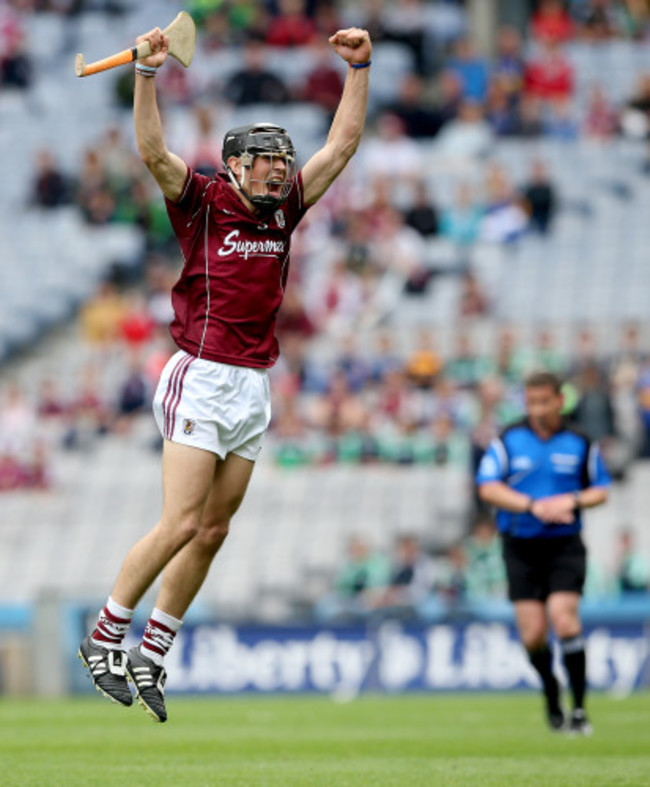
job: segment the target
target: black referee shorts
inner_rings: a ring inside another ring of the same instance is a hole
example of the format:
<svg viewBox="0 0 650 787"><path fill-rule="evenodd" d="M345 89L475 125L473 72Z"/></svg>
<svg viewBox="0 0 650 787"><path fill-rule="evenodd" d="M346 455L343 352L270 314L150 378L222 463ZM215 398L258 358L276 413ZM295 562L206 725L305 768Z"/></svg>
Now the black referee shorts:
<svg viewBox="0 0 650 787"><path fill-rule="evenodd" d="M586 550L580 535L543 538L520 538L503 535L503 554L508 579L509 597L511 601L531 600L545 601L551 593L563 591L582 594L586 573Z"/></svg>

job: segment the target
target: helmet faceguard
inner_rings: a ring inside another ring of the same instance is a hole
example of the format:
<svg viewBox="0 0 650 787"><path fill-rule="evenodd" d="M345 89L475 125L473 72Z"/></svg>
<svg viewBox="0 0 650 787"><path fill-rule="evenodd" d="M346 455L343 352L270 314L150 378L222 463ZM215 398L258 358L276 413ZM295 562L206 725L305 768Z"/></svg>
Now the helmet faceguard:
<svg viewBox="0 0 650 787"><path fill-rule="evenodd" d="M286 200L292 187L296 169L295 148L286 130L274 124L268 123L257 123L235 128L227 132L224 138L222 153L222 161L225 169L235 187L257 208L263 212L269 212L275 209ZM244 187L245 172L248 167L251 172L255 156L263 156L270 159L269 177L266 181L249 180L249 188L256 182L266 185L265 193L251 194ZM277 181L273 171L274 157L280 157L284 162L286 167L283 181ZM239 179L228 164L228 159L234 156L238 158L242 165ZM269 188L280 189L278 194L267 193Z"/></svg>

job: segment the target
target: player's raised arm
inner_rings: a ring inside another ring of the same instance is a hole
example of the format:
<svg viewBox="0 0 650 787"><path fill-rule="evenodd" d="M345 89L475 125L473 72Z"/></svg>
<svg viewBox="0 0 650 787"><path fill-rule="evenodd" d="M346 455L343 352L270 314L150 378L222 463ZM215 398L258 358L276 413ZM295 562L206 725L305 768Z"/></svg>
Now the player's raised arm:
<svg viewBox="0 0 650 787"><path fill-rule="evenodd" d="M305 200L306 204L313 204L321 197L353 156L359 144L365 123L367 105L370 64L372 47L368 31L356 28L336 32L329 40L332 47L349 65L342 96L325 144L305 165L302 172Z"/></svg>
<svg viewBox="0 0 650 787"><path fill-rule="evenodd" d="M183 160L168 150L164 140L161 121L156 99L155 72L165 61L168 51L168 40L158 27L136 39L137 43L148 39L153 53L135 64L134 120L137 146L143 161L158 183L165 196L174 202L180 196L187 173L187 166Z"/></svg>

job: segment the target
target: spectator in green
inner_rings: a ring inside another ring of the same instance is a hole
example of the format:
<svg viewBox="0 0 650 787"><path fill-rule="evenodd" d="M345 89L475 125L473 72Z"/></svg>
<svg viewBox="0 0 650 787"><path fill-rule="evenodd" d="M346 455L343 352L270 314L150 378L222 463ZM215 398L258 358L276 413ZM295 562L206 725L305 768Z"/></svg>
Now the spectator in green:
<svg viewBox="0 0 650 787"><path fill-rule="evenodd" d="M455 349L452 356L445 365L445 373L459 388L473 390L478 386L479 382L492 372L493 366L490 360L483 354L478 353L473 345L472 338L469 332L460 329L456 336Z"/></svg>
<svg viewBox="0 0 650 787"><path fill-rule="evenodd" d="M624 528L619 532L616 575L619 591L624 594L650 593L650 561L647 555L638 550L635 543L635 536L633 530L629 528Z"/></svg>
<svg viewBox="0 0 650 787"><path fill-rule="evenodd" d="M197 24L197 25L202 26L208 16L223 9L225 4L223 0L192 0L189 5L188 10Z"/></svg>
<svg viewBox="0 0 650 787"><path fill-rule="evenodd" d="M391 575L391 564L386 556L372 549L366 539L359 535L352 535L347 544L347 557L335 578L333 591L317 601L313 608L314 619L323 621L363 619L374 610L389 584Z"/></svg>
<svg viewBox="0 0 650 787"><path fill-rule="evenodd" d="M392 569L386 587L381 593L376 601L377 606L385 609L396 608L409 608L414 611L421 602L425 601L434 588L435 568L432 558L423 548L418 538L414 535L404 534L397 538L395 545Z"/></svg>
<svg viewBox="0 0 650 787"><path fill-rule="evenodd" d="M451 414L443 410L435 415L431 423L417 435L413 439L412 443L414 460L419 463L432 463L439 467L446 467L453 466L464 470L470 466L470 442L467 433L458 428Z"/></svg>
<svg viewBox="0 0 650 787"><path fill-rule="evenodd" d="M535 339L535 344L533 352L534 358L534 366L539 369L552 372L560 376L565 375L567 368L567 361L562 351L558 348L558 344L552 332L547 328L541 328L537 333Z"/></svg>
<svg viewBox="0 0 650 787"><path fill-rule="evenodd" d="M361 600L364 595L372 595L373 592L386 587L390 577L390 563L384 555L373 551L367 541L359 535L353 535L348 542L347 561L343 564L335 581L335 588L338 595L343 598Z"/></svg>
<svg viewBox="0 0 650 787"><path fill-rule="evenodd" d="M535 366L535 360L532 355L531 350L523 345L514 327L507 325L502 327L498 335L495 356L496 369L495 373L507 383L513 385L518 385Z"/></svg>
<svg viewBox="0 0 650 787"><path fill-rule="evenodd" d="M493 520L488 515L479 515L471 534L464 543L464 549L466 558L465 575L466 596L470 599L505 598L506 590L506 577L500 541L497 535Z"/></svg>

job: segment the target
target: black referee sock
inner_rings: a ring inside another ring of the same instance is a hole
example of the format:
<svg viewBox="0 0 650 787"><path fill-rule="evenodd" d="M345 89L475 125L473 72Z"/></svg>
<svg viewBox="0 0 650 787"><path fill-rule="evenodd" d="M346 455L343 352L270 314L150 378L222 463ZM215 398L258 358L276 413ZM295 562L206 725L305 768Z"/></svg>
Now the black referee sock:
<svg viewBox="0 0 650 787"><path fill-rule="evenodd" d="M586 656L583 636L581 634L576 636L563 639L560 642L564 662L568 675L574 702L574 708L583 708L586 688Z"/></svg>
<svg viewBox="0 0 650 787"><path fill-rule="evenodd" d="M528 651L529 658L531 663L541 677L545 694L550 708L554 710L559 710L560 706L559 695L559 685L552 669L552 656L551 651L548 645L545 645L540 648Z"/></svg>

